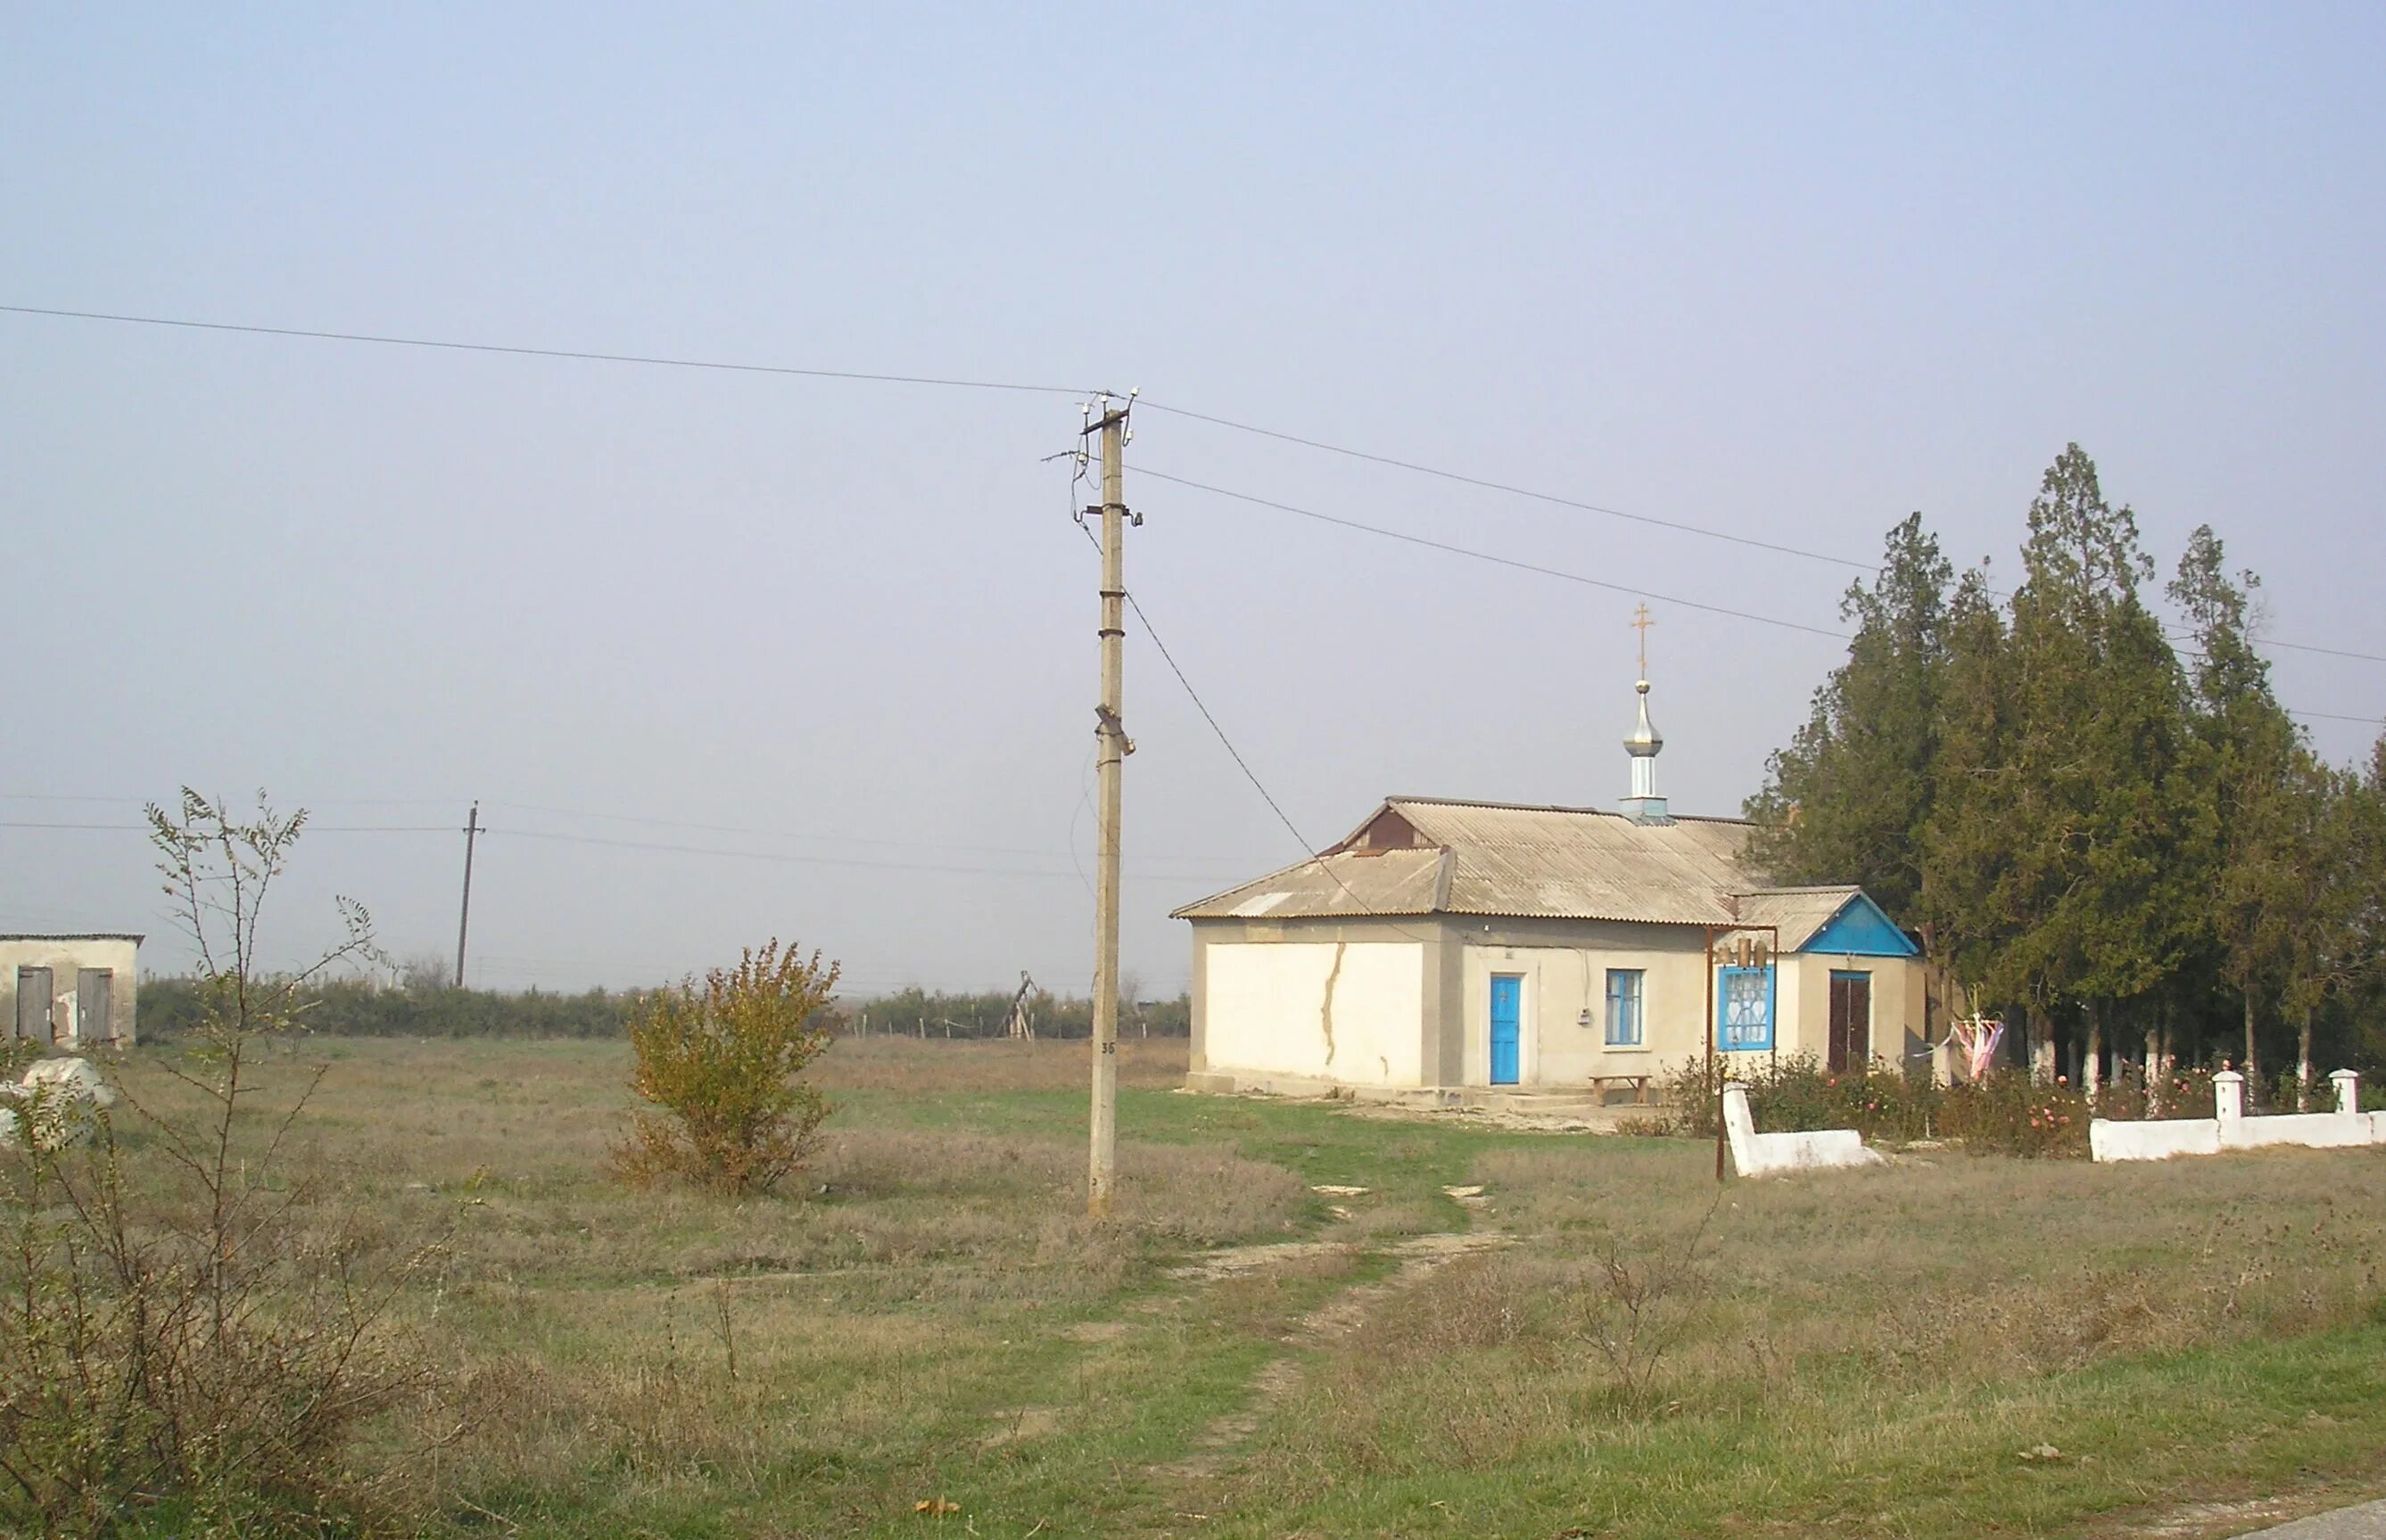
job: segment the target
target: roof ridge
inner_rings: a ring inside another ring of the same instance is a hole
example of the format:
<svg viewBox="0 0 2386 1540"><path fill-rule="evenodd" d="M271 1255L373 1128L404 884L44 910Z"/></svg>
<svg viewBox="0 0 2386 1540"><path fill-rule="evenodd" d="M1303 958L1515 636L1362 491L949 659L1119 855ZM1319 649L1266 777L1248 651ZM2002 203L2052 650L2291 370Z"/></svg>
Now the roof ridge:
<svg viewBox="0 0 2386 1540"><path fill-rule="evenodd" d="M1396 794L1384 797L1384 805L1407 804L1476 809L1594 816L1632 822L1630 816L1614 808L1498 801L1453 797ZM1677 822L1685 821L1754 826L1754 820L1737 816L1675 813L1670 816Z"/></svg>
<svg viewBox="0 0 2386 1540"><path fill-rule="evenodd" d="M108 932L87 931L83 932L0 932L0 941L73 941L130 940L137 943L145 940L145 933Z"/></svg>
<svg viewBox="0 0 2386 1540"><path fill-rule="evenodd" d="M1593 814L1614 817L1625 816L1603 808L1542 804L1534 804L1432 795L1393 795L1384 799L1388 803L1406 803L1482 809Z"/></svg>

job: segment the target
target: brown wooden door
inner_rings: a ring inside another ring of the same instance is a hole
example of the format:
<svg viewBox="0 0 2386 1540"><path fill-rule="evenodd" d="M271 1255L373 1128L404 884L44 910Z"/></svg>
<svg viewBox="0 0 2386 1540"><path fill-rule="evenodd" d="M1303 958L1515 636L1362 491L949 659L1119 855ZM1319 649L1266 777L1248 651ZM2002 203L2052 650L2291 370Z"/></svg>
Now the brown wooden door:
<svg viewBox="0 0 2386 1540"><path fill-rule="evenodd" d="M1869 973L1833 970L1829 983L1828 1066L1833 1073L1861 1072L1870 1060L1871 977Z"/></svg>

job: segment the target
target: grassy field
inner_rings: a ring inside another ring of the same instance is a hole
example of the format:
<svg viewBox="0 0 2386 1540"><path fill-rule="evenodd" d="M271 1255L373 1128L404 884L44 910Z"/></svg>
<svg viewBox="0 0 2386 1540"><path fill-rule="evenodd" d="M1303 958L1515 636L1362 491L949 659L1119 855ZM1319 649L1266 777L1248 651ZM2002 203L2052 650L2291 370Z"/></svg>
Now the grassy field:
<svg viewBox="0 0 2386 1540"><path fill-rule="evenodd" d="M627 1109L625 1049L595 1042L316 1041L294 1056L329 1068L285 1161L320 1180L307 1203L392 1248L450 1233L399 1315L446 1372L444 1389L383 1429L360 1459L398 1463L394 1494L426 1534L514 1536L1099 1535L2219 1534L2386 1488L2386 1153L2297 1151L2123 1169L1940 1154L1878 1170L1716 1188L1702 1144L1538 1133L1174 1092L1182 1043L1122 1045L1123 1212L1099 1229L1082 1219L1085 1045L840 1041L820 1066L838 1108L816 1167L763 1201L622 1190L603 1171ZM123 1070L136 1096L170 1101L147 1049Z"/></svg>

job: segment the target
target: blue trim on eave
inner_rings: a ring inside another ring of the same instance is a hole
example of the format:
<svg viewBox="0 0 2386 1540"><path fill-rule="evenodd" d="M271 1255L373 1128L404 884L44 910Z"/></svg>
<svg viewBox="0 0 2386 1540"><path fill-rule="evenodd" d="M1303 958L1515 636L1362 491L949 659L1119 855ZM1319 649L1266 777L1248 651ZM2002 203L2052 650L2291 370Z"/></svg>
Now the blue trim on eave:
<svg viewBox="0 0 2386 1540"><path fill-rule="evenodd" d="M1867 895L1858 892L1799 949L1802 953L1872 957L1914 958L1921 952L1912 938L1903 932Z"/></svg>

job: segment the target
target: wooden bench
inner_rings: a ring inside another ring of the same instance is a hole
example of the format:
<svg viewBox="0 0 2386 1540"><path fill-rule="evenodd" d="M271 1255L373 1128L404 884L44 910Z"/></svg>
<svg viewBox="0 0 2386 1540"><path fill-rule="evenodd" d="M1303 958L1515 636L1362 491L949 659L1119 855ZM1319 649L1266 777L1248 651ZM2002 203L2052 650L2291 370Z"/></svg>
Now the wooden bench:
<svg viewBox="0 0 2386 1540"><path fill-rule="evenodd" d="M1601 1106L1607 1105L1611 1090L1619 1085L1627 1087L1631 1094L1630 1107L1646 1107L1651 1105L1648 1097L1648 1086L1653 1077L1651 1073L1600 1074L1589 1077L1589 1083Z"/></svg>

